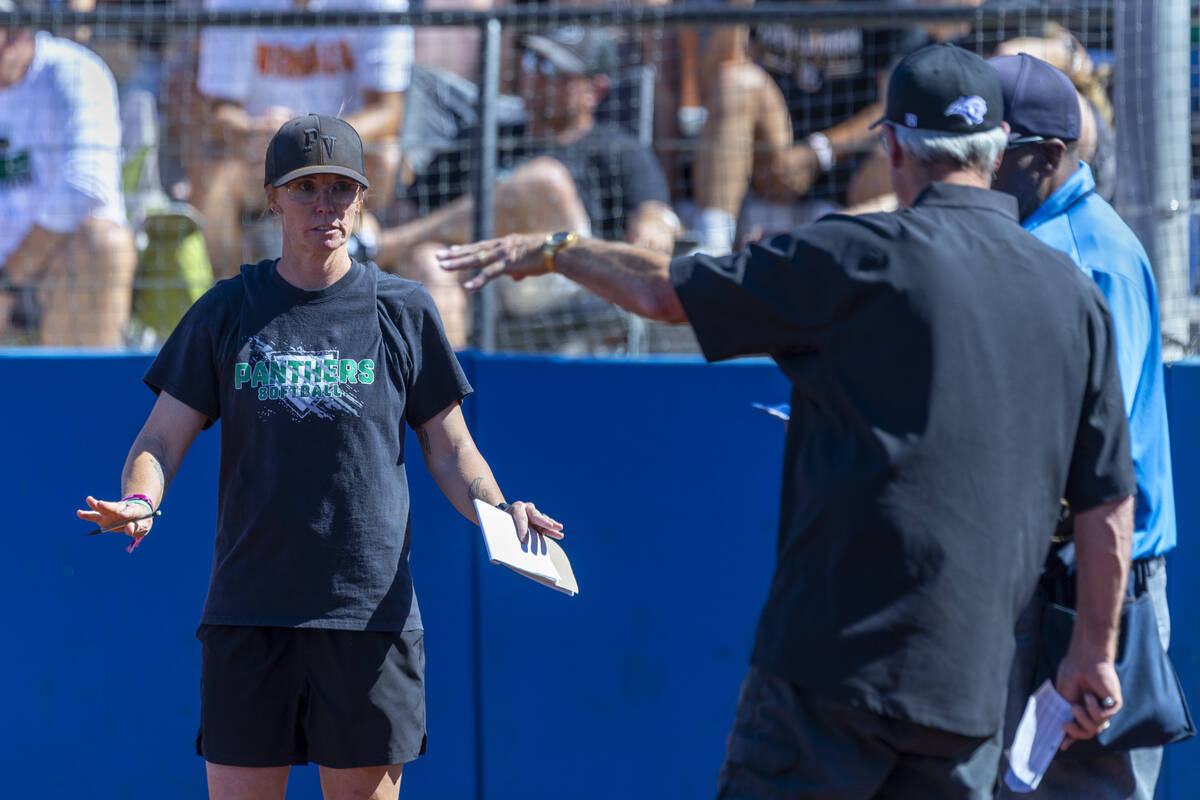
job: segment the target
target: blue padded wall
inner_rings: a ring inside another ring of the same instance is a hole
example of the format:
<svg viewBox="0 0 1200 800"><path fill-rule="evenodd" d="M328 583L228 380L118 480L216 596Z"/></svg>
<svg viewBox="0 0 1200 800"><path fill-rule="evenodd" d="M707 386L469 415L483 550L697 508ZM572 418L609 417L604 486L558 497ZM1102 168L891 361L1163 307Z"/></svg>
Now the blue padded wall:
<svg viewBox="0 0 1200 800"><path fill-rule="evenodd" d="M1171 656L1187 698L1195 721L1200 725L1200 579L1200 480L1200 359L1168 365L1166 372L1166 383L1177 519L1178 547L1167 556L1168 594L1171 622ZM1200 738L1167 747L1157 795L1161 800L1189 800L1200 792Z"/></svg>
<svg viewBox="0 0 1200 800"><path fill-rule="evenodd" d="M491 566L482 574L483 770L487 798L690 798L711 796L757 620L773 568L783 424L751 408L751 401L785 401L787 384L774 367L761 362L713 367L694 363L558 362L495 358L475 362L481 396L476 415L480 444L508 496L532 499L567 527L564 547L572 559L581 593L572 599Z"/></svg>
<svg viewBox="0 0 1200 800"><path fill-rule="evenodd" d="M413 571L426 628L429 752L406 770L402 796L411 800L685 798L710 796L772 566L783 425L749 405L786 400L787 384L771 363L757 360L717 366L675 361L580 361L463 355L477 393L463 405L469 424L509 499L531 499L567 525L566 548L576 568L582 594L571 599L485 562L476 529L452 510L421 465L414 436L408 444L414 512ZM177 476L153 536L131 556L113 536L85 537L73 513L86 493L115 497L125 454L154 398L140 383L147 356L7 351L0 358L10 389L0 395L0 418L8 420L2 474L15 499L6 521L7 553L0 600L13 621L0 665L5 697L0 753L7 797L79 795L95 799L206 798L202 761L193 754L198 713L199 647L194 638L212 557L218 432L202 433ZM1193 546L1200 524L1200 362L1167 370L1181 547L1170 559L1174 658L1188 693L1200 706L1199 562ZM1200 744L1189 742L1171 749L1159 796L1186 799L1200 786ZM319 798L315 768L293 771L288 798Z"/></svg>

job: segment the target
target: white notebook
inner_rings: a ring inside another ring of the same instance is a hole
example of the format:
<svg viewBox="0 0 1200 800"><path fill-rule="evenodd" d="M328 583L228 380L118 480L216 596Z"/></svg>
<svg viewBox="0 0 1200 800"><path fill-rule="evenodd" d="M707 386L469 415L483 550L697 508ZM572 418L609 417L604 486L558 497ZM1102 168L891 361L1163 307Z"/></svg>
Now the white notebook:
<svg viewBox="0 0 1200 800"><path fill-rule="evenodd" d="M526 542L522 543L518 537L515 522L510 514L476 498L474 504L490 562L507 566L522 575L572 596L578 594L578 585L568 558L559 543L532 530Z"/></svg>

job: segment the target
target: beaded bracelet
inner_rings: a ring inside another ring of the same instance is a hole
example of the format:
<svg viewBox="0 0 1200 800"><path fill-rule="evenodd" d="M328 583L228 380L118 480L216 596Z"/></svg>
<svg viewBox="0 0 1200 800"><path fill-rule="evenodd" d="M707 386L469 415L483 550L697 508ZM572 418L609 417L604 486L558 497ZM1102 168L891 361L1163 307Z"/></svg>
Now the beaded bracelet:
<svg viewBox="0 0 1200 800"><path fill-rule="evenodd" d="M143 503L152 513L154 510L154 506L148 497L142 494L133 494L122 498L122 502L136 502Z"/></svg>

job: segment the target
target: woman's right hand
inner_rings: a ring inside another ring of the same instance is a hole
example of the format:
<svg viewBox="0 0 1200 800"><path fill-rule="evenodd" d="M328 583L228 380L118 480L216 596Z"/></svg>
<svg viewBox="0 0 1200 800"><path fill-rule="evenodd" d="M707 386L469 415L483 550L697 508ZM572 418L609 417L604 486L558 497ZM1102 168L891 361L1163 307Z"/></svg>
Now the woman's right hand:
<svg viewBox="0 0 1200 800"><path fill-rule="evenodd" d="M95 524L103 531L120 531L133 539L126 551L130 552L138 546L143 538L152 528L154 518L138 519L150 513L149 507L144 503L132 500L118 501L107 501L99 500L89 495L85 499L88 509L79 509L75 512L78 518Z"/></svg>
<svg viewBox="0 0 1200 800"><path fill-rule="evenodd" d="M515 501L502 508L513 517L517 530L519 540L523 543L527 542L529 538L529 531L533 530L547 537L560 540L564 538L563 525L536 508L532 502L522 501Z"/></svg>

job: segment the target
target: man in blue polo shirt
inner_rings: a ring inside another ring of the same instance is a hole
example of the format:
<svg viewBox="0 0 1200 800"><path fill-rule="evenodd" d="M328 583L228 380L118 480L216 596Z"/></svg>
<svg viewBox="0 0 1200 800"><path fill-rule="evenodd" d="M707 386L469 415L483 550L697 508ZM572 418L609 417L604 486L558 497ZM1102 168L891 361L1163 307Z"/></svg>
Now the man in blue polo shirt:
<svg viewBox="0 0 1200 800"><path fill-rule="evenodd" d="M1170 641L1163 555L1176 545L1175 514L1164 388L1157 291L1147 255L1135 235L1107 202L1094 192L1095 182L1088 166L1077 159L1076 144L1080 129L1079 107L1071 80L1055 67L1027 54L990 59L1001 78L1011 139L992 187L1016 196L1023 227L1047 244L1066 253L1100 288L1109 304L1115 332L1117 362L1129 426L1137 486L1129 593L1147 591L1153 598L1163 648ZM1049 798L1152 798L1161 764L1162 748L1146 748L1089 756L1068 750L1055 758L1036 795ZM1018 652L1010 685L1009 736L1031 688L1024 685L1033 676L1034 647L1036 627L1036 609L1032 606L1018 624Z"/></svg>

